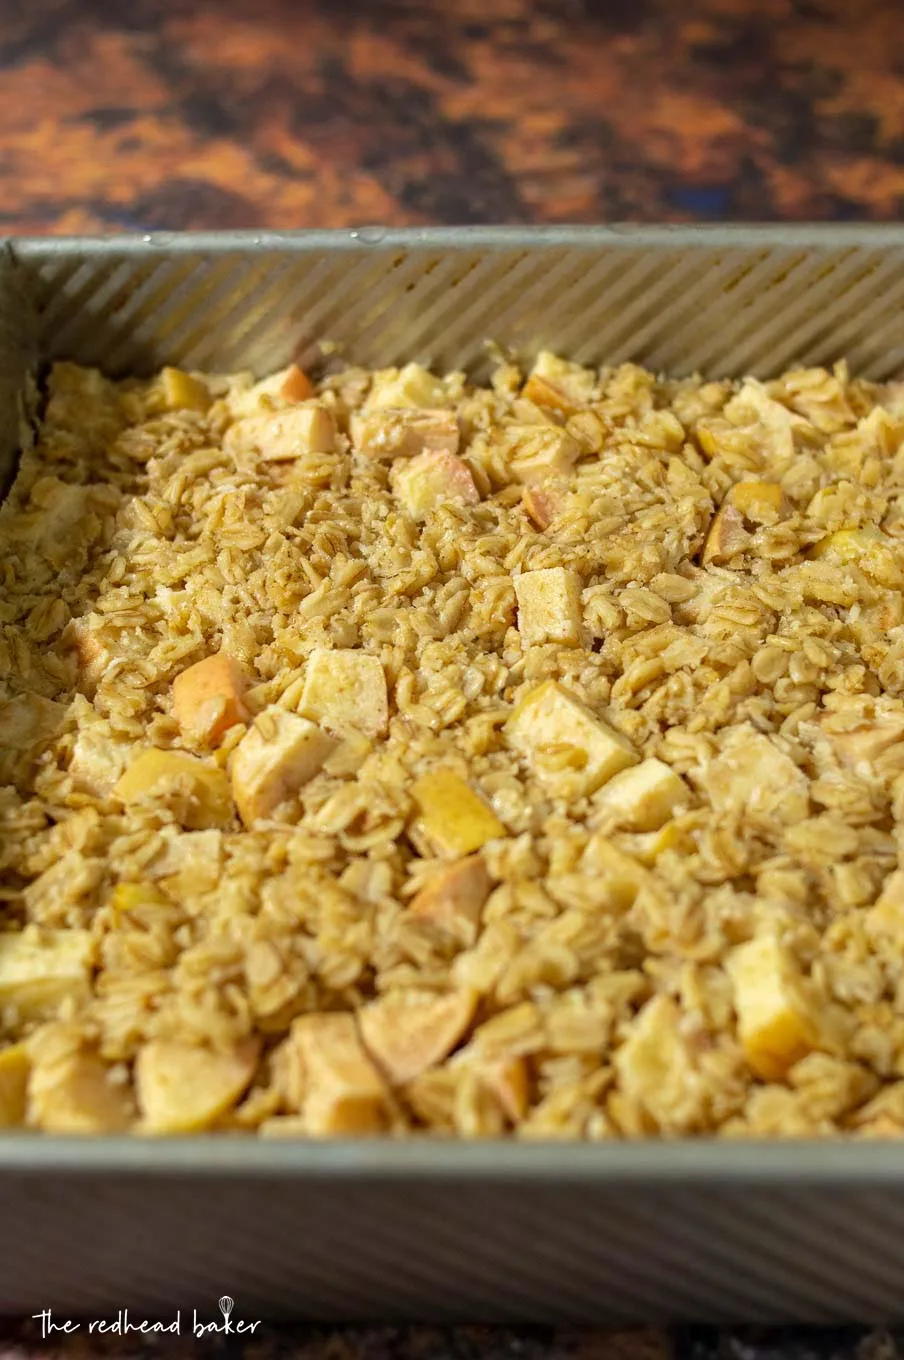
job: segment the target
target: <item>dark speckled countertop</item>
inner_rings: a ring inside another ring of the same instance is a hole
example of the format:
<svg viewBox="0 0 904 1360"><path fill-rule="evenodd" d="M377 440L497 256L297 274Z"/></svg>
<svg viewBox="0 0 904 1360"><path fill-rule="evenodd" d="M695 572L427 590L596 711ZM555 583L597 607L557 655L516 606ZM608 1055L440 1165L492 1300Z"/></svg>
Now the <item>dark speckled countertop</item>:
<svg viewBox="0 0 904 1360"><path fill-rule="evenodd" d="M80 232L181 228L488 222L898 217L904 204L904 48L900 0L461 0L0 0L0 232Z"/></svg>
<svg viewBox="0 0 904 1360"><path fill-rule="evenodd" d="M366 224L731 219L896 219L904 212L904 13L895 0L390 0L0 0L0 233L335 226ZM258 1360L726 1360L897 1360L900 1341L889 1333L843 1332L624 1334L429 1328L332 1331L270 1328L247 1347L227 1341L203 1343L212 1355L253 1356ZM128 1355L145 1360L188 1360L202 1345L185 1338L157 1345L42 1341L34 1323L0 1322L0 1360L68 1360Z"/></svg>

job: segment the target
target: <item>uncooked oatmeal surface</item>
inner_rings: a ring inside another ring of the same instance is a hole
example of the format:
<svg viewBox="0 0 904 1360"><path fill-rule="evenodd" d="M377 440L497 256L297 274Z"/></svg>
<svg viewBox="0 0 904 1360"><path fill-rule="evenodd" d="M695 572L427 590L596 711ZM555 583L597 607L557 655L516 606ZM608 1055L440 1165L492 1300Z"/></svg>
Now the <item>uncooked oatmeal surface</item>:
<svg viewBox="0 0 904 1360"><path fill-rule="evenodd" d="M242 1131L295 1138L378 1133L595 1139L706 1134L895 1136L904 1131L904 869L904 387L852 380L845 367L790 372L773 382L665 380L631 364L597 372L542 353L530 372L502 360L486 388L412 365L375 373L345 366L315 382L293 367L265 380L164 371L151 381L118 383L66 363L51 371L43 423L0 516L0 1126L60 1132Z"/></svg>

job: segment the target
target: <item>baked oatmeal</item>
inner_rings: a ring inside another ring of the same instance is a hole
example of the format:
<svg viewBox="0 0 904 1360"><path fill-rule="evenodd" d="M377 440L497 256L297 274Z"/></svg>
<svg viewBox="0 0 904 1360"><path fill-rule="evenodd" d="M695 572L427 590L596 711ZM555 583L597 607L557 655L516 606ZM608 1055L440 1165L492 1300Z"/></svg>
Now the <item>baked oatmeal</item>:
<svg viewBox="0 0 904 1360"><path fill-rule="evenodd" d="M165 370L152 381L112 383L96 372L61 363L50 374L44 422L0 517L3 587L0 603L0 1125L56 1132L242 1131L301 1137L377 1133L596 1139L665 1135L896 1135L904 1130L904 868L904 387L852 380L845 367L790 372L773 382L666 381L632 364L596 372L542 353L528 375L502 360L488 388L412 365L376 373L339 366L316 383L294 366L266 380Z"/></svg>

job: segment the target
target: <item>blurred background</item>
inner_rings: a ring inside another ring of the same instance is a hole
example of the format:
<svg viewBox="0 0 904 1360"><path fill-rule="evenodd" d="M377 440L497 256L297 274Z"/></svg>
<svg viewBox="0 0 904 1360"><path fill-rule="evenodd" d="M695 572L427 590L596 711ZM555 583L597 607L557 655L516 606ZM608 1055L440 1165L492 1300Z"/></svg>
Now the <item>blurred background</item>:
<svg viewBox="0 0 904 1360"><path fill-rule="evenodd" d="M896 0L438 0L0 0L0 233L397 224L900 218L904 209L904 7Z"/></svg>

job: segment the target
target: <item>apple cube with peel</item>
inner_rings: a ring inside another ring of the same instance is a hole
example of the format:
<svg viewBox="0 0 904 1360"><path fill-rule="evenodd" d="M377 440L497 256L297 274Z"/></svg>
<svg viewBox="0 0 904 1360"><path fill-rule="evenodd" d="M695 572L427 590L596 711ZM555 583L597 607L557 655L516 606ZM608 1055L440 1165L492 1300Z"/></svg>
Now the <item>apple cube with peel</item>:
<svg viewBox="0 0 904 1360"><path fill-rule="evenodd" d="M374 460L393 460L399 458L413 458L423 454L444 454L453 457L458 451L460 435L456 414L449 410L435 409L382 408L375 411L352 415L350 422L350 432L354 450Z"/></svg>
<svg viewBox="0 0 904 1360"><path fill-rule="evenodd" d="M775 934L765 934L735 948L727 959L726 968L734 986L739 1038L750 1066L764 1081L781 1081L793 1065L819 1045L818 1019L802 985L803 979L793 955Z"/></svg>
<svg viewBox="0 0 904 1360"><path fill-rule="evenodd" d="M377 1133L386 1129L389 1113L388 1090L382 1077L362 1043L354 1015L346 1013L306 1014L295 1020L283 1051L287 1061L289 1098L300 1110L305 1131L312 1136Z"/></svg>
<svg viewBox="0 0 904 1360"><path fill-rule="evenodd" d="M467 855L479 849L489 841L506 835L505 827L486 803L469 785L452 771L447 769L436 769L420 777L413 786L412 795L419 811L422 824L429 837L443 853L450 855Z"/></svg>
<svg viewBox="0 0 904 1360"><path fill-rule="evenodd" d="M248 417L233 424L227 432L224 441L224 448L231 454L254 453L264 462L291 461L308 455L332 453L336 446L336 427L333 415L327 407L317 402L308 402L271 413Z"/></svg>
<svg viewBox="0 0 904 1360"><path fill-rule="evenodd" d="M283 400L294 404L314 398L315 390L313 383L305 372L293 363L282 373L278 396Z"/></svg>
<svg viewBox="0 0 904 1360"><path fill-rule="evenodd" d="M781 485L775 481L751 480L735 484L726 495L725 502L734 508L745 518L754 523L771 524L790 513L792 506Z"/></svg>
<svg viewBox="0 0 904 1360"><path fill-rule="evenodd" d="M683 780L665 762L653 757L618 773L603 787L596 800L599 806L617 818L619 824L633 831L644 832L657 831L673 814L677 808L689 801L689 791Z"/></svg>
<svg viewBox="0 0 904 1360"><path fill-rule="evenodd" d="M512 480L529 485L540 483L550 479L567 476L580 456L580 446L566 431L554 425L528 424L512 424L502 432L502 446Z"/></svg>
<svg viewBox="0 0 904 1360"><path fill-rule="evenodd" d="M174 1134L206 1130L235 1105L251 1081L257 1065L259 1046L255 1040L247 1040L231 1051L225 1052L190 1042L163 1039L149 1041L140 1049L135 1064L135 1081L138 1104L142 1118L141 1131L156 1134Z"/></svg>
<svg viewBox="0 0 904 1360"><path fill-rule="evenodd" d="M228 779L223 771L186 752L151 748L138 752L114 786L113 794L123 802L129 804L167 795L178 789L188 793L192 804L185 823L196 829L220 825L232 816L232 799Z"/></svg>
<svg viewBox="0 0 904 1360"><path fill-rule="evenodd" d="M101 631L103 620L98 615L72 619L63 632L61 640L64 647L73 652L78 669L78 688L91 696L102 679L105 672L114 660L114 652L105 640ZM96 626L91 626L92 616Z"/></svg>
<svg viewBox="0 0 904 1360"><path fill-rule="evenodd" d="M220 741L230 727L248 721L250 714L244 703L247 681L241 666L226 653L220 652L207 657L184 670L175 679L172 687L173 715L183 735L200 744L214 746Z"/></svg>
<svg viewBox="0 0 904 1360"><path fill-rule="evenodd" d="M620 771L638 762L639 756L628 739L596 717L589 708L557 682L549 679L523 697L505 726L508 743L542 774L544 770L538 757L551 748L571 748L576 754L573 773L580 793L591 794Z"/></svg>
<svg viewBox="0 0 904 1360"><path fill-rule="evenodd" d="M13 1006L23 1019L45 1019L53 1016L63 1000L70 997L83 998L88 995L93 958L93 940L89 931L77 929L61 929L44 932L41 938L33 938L30 933L12 932L0 934L0 1009Z"/></svg>
<svg viewBox="0 0 904 1360"><path fill-rule="evenodd" d="M505 1058L489 1060L480 1066L480 1081L495 1099L510 1122L515 1125L523 1118L527 1111L530 1096L528 1067L524 1058L520 1056L510 1056Z"/></svg>
<svg viewBox="0 0 904 1360"><path fill-rule="evenodd" d="M478 855L470 855L437 871L411 901L408 911L412 919L428 921L440 931L466 946L474 944L482 911L491 889L491 880L483 859Z"/></svg>
<svg viewBox="0 0 904 1360"><path fill-rule="evenodd" d="M457 1044L470 1024L476 1008L477 993L469 989L443 994L399 989L365 1005L359 1013L361 1035L365 1048L391 1085L401 1086L444 1059Z"/></svg>
<svg viewBox="0 0 904 1360"><path fill-rule="evenodd" d="M205 383L187 372L174 367L165 367L161 374L164 401L168 409L172 411L184 409L205 413L211 404L211 394Z"/></svg>
<svg viewBox="0 0 904 1360"><path fill-rule="evenodd" d="M565 502L566 494L564 488L551 485L526 486L522 496L522 505L528 517L537 529L542 531L548 528L560 513Z"/></svg>
<svg viewBox="0 0 904 1360"><path fill-rule="evenodd" d="M262 712L239 743L232 757L230 774L233 796L242 821L247 826L272 814L278 806L296 794L300 788L317 774L337 742L313 722L272 705Z"/></svg>
<svg viewBox="0 0 904 1360"><path fill-rule="evenodd" d="M555 642L569 646L576 646L580 644L583 613L581 598L581 581L576 573L559 566L525 572L512 578L518 605L518 627L523 642L527 645Z"/></svg>
<svg viewBox="0 0 904 1360"><path fill-rule="evenodd" d="M856 529L844 529L825 536L810 549L809 555L812 559L856 565L880 584L890 589L901 589L904 582L898 543L874 525L868 524Z"/></svg>
<svg viewBox="0 0 904 1360"><path fill-rule="evenodd" d="M226 398L230 412L236 421L249 417L268 415L289 405L313 399L316 395L314 386L303 371L293 364L249 385L238 383L229 392Z"/></svg>
<svg viewBox="0 0 904 1360"><path fill-rule="evenodd" d="M540 351L522 392L523 396L537 405L568 414L591 400L595 383L594 373L576 364L562 359L549 351Z"/></svg>
<svg viewBox="0 0 904 1360"><path fill-rule="evenodd" d="M309 656L299 711L302 716L319 723L341 735L357 731L372 737L385 733L388 726L388 694L384 668L377 657L356 649L315 649Z"/></svg>
<svg viewBox="0 0 904 1360"><path fill-rule="evenodd" d="M731 504L723 504L715 515L710 525L704 544L702 559L704 565L726 562L746 549L750 543L750 537L744 526L742 512Z"/></svg>
<svg viewBox="0 0 904 1360"><path fill-rule="evenodd" d="M420 454L395 466L392 476L393 491L409 515L416 520L424 520L436 508L450 502L471 505L479 504L480 496L469 468L462 460L452 453L434 451Z"/></svg>
<svg viewBox="0 0 904 1360"><path fill-rule="evenodd" d="M447 398L444 383L421 365L411 362L399 370L391 369L379 372L374 375L371 389L364 408L369 411L394 407L426 408L443 405Z"/></svg>

